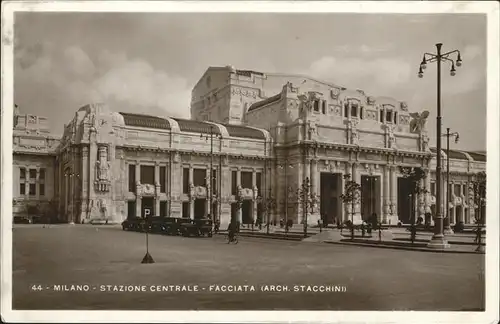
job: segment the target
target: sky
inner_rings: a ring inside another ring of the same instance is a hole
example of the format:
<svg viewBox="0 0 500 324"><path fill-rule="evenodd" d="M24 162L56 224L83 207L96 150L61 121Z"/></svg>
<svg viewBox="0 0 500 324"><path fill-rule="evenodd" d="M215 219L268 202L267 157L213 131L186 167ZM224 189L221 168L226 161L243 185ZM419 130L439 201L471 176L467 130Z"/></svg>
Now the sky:
<svg viewBox="0 0 500 324"><path fill-rule="evenodd" d="M442 42L444 52L459 49L464 63L453 78L449 75L450 64L442 64L442 89L443 133L447 127L460 133L460 142L451 148L486 151L486 16L481 14L361 14L329 13L66 13L17 12L15 16L14 35L14 100L23 113L30 113L48 117L53 132L60 134L79 108L91 102L106 102L112 110L190 118L190 91L209 66L232 65L238 69L247 69L265 72L299 73L347 87L364 90L367 95L388 96L407 103L410 111L431 111L427 124L432 141L435 137L436 97L436 64L429 64L422 79L416 76L424 52L436 53L435 43Z"/></svg>

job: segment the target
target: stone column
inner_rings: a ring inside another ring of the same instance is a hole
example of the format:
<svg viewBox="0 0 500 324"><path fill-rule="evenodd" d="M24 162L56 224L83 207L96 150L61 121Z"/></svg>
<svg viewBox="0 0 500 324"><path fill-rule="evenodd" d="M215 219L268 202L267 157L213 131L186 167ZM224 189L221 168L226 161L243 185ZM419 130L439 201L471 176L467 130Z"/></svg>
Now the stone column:
<svg viewBox="0 0 500 324"><path fill-rule="evenodd" d="M39 200L40 198L39 185L40 181L39 179L40 171L40 167L36 167L35 187L36 193L36 200Z"/></svg>
<svg viewBox="0 0 500 324"><path fill-rule="evenodd" d="M354 224L361 224L362 222L361 209L361 192L358 192L359 196L355 204L354 205ZM352 164L352 180L361 185L361 175L359 171L358 172L359 163L356 162Z"/></svg>
<svg viewBox="0 0 500 324"><path fill-rule="evenodd" d="M311 194L317 198L320 191L319 176L318 172L317 163L318 163L316 159L311 159L310 164L310 172L311 190ZM310 216L309 223L315 225L321 219L320 208L320 201L318 200L313 208L310 212Z"/></svg>
<svg viewBox="0 0 500 324"><path fill-rule="evenodd" d="M238 167L237 172L237 187L241 186L241 169L242 168ZM237 221L239 221L241 225L242 221L242 210L241 208L237 210L237 216L236 214Z"/></svg>
<svg viewBox="0 0 500 324"><path fill-rule="evenodd" d="M424 222L425 220L425 216L426 212L431 214L430 221L433 226L434 222L431 209L431 202L430 200L432 195L431 190L431 173L430 169L426 169L425 173L426 175L425 179L424 180L424 187L427 192L424 197L424 210L425 208L424 217Z"/></svg>
<svg viewBox="0 0 500 324"><path fill-rule="evenodd" d="M252 221L254 225L257 218L257 200L254 193L252 204ZM252 174L252 190L257 187L256 184L256 171L257 170L253 169ZM262 193L258 192L258 195L262 195Z"/></svg>
<svg viewBox="0 0 500 324"><path fill-rule="evenodd" d="M189 215L190 219L194 219L194 200L190 195L189 197ZM189 165L189 185L190 187L192 183L194 186L193 176L194 172L193 171L193 166L191 165ZM190 190L189 188L188 190Z"/></svg>
<svg viewBox="0 0 500 324"><path fill-rule="evenodd" d="M398 183L397 170L396 166L391 166L391 187L390 191L391 201L391 214L389 218L389 224L393 225L397 224L399 220L398 213Z"/></svg>
<svg viewBox="0 0 500 324"><path fill-rule="evenodd" d="M135 169L136 179L136 217L141 217L142 215L142 203L141 188L140 169L140 161L136 161L136 165Z"/></svg>
<svg viewBox="0 0 500 324"><path fill-rule="evenodd" d="M389 165L384 166L383 193L383 216L382 220L384 224L389 224L390 217L391 213L391 206L390 185L390 175L391 171Z"/></svg>
<svg viewBox="0 0 500 324"><path fill-rule="evenodd" d="M87 147L82 147L82 162L81 175L82 191L81 198L82 204L80 220L87 220L88 210L88 196L89 192L88 187L89 183L91 183L91 178L90 180L88 171L89 167L89 152Z"/></svg>
<svg viewBox="0 0 500 324"><path fill-rule="evenodd" d="M156 216L160 216L160 188L161 190L160 183L160 174L159 170L160 166L159 167L159 162L157 162L156 161L154 170L155 186L155 206L154 215Z"/></svg>
<svg viewBox="0 0 500 324"><path fill-rule="evenodd" d="M206 191L205 208L205 212L204 216L206 217L211 211L210 200L210 195L212 190L211 186L212 186L211 176L210 167L208 166L206 170ZM211 215L211 219L213 216L214 215Z"/></svg>

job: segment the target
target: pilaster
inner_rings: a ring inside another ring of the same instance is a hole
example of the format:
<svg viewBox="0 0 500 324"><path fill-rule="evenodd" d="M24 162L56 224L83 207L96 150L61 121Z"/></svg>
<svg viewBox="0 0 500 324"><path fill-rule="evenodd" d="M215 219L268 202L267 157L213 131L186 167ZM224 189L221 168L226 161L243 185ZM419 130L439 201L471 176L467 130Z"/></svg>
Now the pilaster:
<svg viewBox="0 0 500 324"><path fill-rule="evenodd" d="M399 222L398 209L398 174L397 168L395 165L391 165L390 168L391 173L390 178L390 191L391 203L391 207L390 211L391 211L388 221L389 225L395 225Z"/></svg>

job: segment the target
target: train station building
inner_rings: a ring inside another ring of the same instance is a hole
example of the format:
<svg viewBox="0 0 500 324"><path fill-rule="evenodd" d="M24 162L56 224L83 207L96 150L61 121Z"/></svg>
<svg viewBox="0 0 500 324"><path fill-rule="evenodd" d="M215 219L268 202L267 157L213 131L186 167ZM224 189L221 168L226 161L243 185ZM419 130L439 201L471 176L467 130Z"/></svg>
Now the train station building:
<svg viewBox="0 0 500 324"><path fill-rule="evenodd" d="M450 222L474 223L477 210L468 188L478 172L486 171L486 153L450 150L450 182L447 188L444 175L442 201L435 202L435 168L437 153L430 145L426 127L428 113L411 109L405 102L391 98L373 96L357 89L350 89L302 75L264 73L227 67L209 67L192 90L191 119L124 113L103 103L92 103L77 110L72 120L65 125L63 135L57 137L49 130L47 118L22 113L16 106L14 117L13 153L13 198L14 216L23 217L50 210L62 221L80 223L105 220L118 223L130 217L142 215L147 208L156 216L200 218L210 216L227 225L232 217L246 225L260 218L263 222L290 219L297 223L316 224L319 218L328 223L350 219L358 223L376 213L381 222L387 224L408 223L411 207L419 217L433 210L436 202L445 208L447 194L450 198L449 208ZM421 167L427 175L420 185L430 192L410 200L408 180L401 174L401 167ZM341 200L346 174L361 185L361 197L353 204L343 204ZM299 190L307 187L309 191L307 209ZM447 157L444 149L440 155L445 166Z"/></svg>

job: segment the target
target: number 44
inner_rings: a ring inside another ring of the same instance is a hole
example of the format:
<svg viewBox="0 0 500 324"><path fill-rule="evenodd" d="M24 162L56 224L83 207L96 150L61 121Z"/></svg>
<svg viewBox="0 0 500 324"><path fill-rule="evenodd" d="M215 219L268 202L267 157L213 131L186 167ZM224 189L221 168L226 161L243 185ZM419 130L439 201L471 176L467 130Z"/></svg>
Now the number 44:
<svg viewBox="0 0 500 324"><path fill-rule="evenodd" d="M43 290L42 286L40 285L33 285L31 288L31 290L35 291L39 291Z"/></svg>

